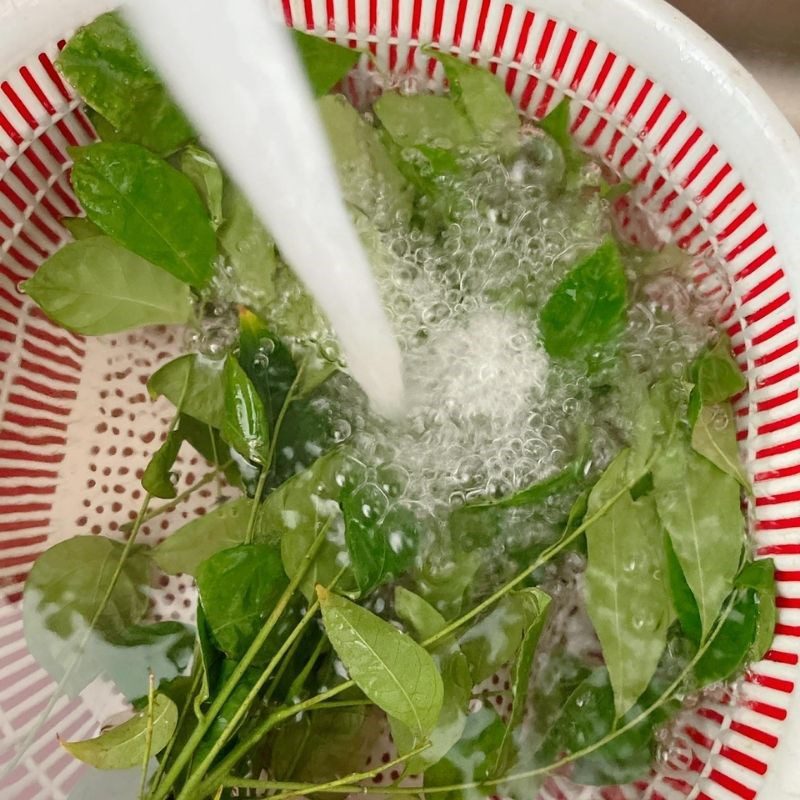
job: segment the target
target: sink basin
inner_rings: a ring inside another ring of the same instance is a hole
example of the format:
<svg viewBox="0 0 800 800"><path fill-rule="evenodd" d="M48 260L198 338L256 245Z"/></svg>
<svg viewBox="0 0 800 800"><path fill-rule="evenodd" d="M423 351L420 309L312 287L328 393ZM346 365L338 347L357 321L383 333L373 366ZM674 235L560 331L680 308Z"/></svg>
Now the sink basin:
<svg viewBox="0 0 800 800"><path fill-rule="evenodd" d="M800 132L800 2L796 0L709 0L669 0L673 5L692 19L732 52L763 86L796 129Z"/></svg>

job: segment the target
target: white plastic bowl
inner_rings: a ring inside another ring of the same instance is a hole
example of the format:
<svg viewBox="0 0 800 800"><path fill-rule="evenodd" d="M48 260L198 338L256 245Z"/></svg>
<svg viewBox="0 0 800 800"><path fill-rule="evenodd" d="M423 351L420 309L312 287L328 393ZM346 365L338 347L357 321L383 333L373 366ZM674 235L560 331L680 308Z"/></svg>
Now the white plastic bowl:
<svg viewBox="0 0 800 800"><path fill-rule="evenodd" d="M797 135L745 70L699 28L659 0L287 0L282 7L287 23L372 50L391 70L427 70L433 82L442 80L438 66L419 54L417 45L431 42L491 66L525 114L541 115L565 93L573 97L574 133L590 152L637 184L632 204L618 204L621 221L633 234L643 212L686 249L714 257L730 280L699 275L719 297L721 322L729 332L750 388L738 407L741 442L757 495L752 511L755 548L777 560L780 595L779 623L772 651L747 677L733 706L722 695L685 715L680 732L686 762L642 785L594 791L580 797L628 797L775 800L800 796L800 362L796 313L800 289L800 146ZM92 128L51 66L61 38L112 4L104 0L1 0L0 7L0 366L3 372L0 417L0 584L7 603L0 605L0 726L4 743L0 766L11 758L11 748L47 704L53 685L25 651L17 602L26 571L39 551L78 531L114 533L137 492L136 468L145 464L153 432L161 428L165 407L143 402L141 381L178 342L164 331L87 340L60 332L16 292L16 285L67 237L58 220L77 211L66 178L65 146L92 140ZM119 705L110 687L94 686L79 702L58 701L53 719L0 791L8 799L66 797L78 766L56 747L54 735L87 736ZM185 580L169 579L156 596L155 613L188 620L192 589ZM201 508L208 499L202 492L164 522L170 525ZM547 797L574 793L567 784L555 778L542 790ZM144 541L156 541L162 531L145 528ZM116 431L117 451L109 451L108 431ZM184 473L192 474L192 456L184 452Z"/></svg>

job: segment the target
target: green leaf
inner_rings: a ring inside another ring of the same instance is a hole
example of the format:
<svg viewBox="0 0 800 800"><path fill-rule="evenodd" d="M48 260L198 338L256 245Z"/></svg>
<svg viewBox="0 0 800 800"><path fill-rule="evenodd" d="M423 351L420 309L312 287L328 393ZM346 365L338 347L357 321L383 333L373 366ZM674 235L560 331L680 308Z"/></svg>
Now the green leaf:
<svg viewBox="0 0 800 800"><path fill-rule="evenodd" d="M453 552L452 559L442 564L426 561L422 564L416 578L419 593L447 619L455 617L461 612L466 594L482 564L482 555L478 552Z"/></svg>
<svg viewBox="0 0 800 800"><path fill-rule="evenodd" d="M178 429L183 440L193 448L212 465L225 468L222 472L231 487L242 487L247 480L248 486L253 476L257 476L255 469L249 470L246 465L242 464L242 473L236 463L232 462L228 445L223 440L218 430L192 417L182 413L179 420Z"/></svg>
<svg viewBox="0 0 800 800"><path fill-rule="evenodd" d="M387 151L376 129L364 120L360 114L341 96L327 96L318 100L318 108L330 142L345 200L370 217L374 217L377 208L383 210L393 218L395 214L410 216L411 194L408 185Z"/></svg>
<svg viewBox="0 0 800 800"><path fill-rule="evenodd" d="M24 632L29 652L55 680L61 681L77 652L81 654L64 687L67 693L74 696L86 686L103 670L108 649L124 643L128 628L140 622L148 609L147 588L150 582L150 562L140 549L130 553L104 609L100 610L100 604L122 555L124 545L101 536L74 536L47 549L35 562L26 581L23 599ZM82 652L81 645L88 635L88 642ZM97 623L90 625L99 611Z"/></svg>
<svg viewBox="0 0 800 800"><path fill-rule="evenodd" d="M506 508L527 507L539 505L551 497L563 491L573 488L582 479L584 460L574 463L549 478L542 480L515 493L501 498L476 501L470 503L463 507L464 511L468 511L486 508Z"/></svg>
<svg viewBox="0 0 800 800"><path fill-rule="evenodd" d="M443 700L443 686L442 679L431 655L409 637L367 610L318 586L317 593L321 606L324 626L332 645L353 680L369 699L388 714L408 726L419 741L425 740L434 728L439 718Z"/></svg>
<svg viewBox="0 0 800 800"><path fill-rule="evenodd" d="M655 463L653 470L656 502L660 518L668 532L677 558L698 605L704 638L708 635L730 590L738 570L744 539L744 522L741 511L739 486L736 480L725 474L703 457L688 450L681 441L672 444Z"/></svg>
<svg viewBox="0 0 800 800"><path fill-rule="evenodd" d="M181 151L179 159L179 166L182 173L188 177L202 199L209 213L214 230L218 230L223 221L223 174L215 159L209 153L195 145L189 145Z"/></svg>
<svg viewBox="0 0 800 800"><path fill-rule="evenodd" d="M141 479L143 488L153 496L164 499L174 499L177 495L172 470L183 440L179 430L173 430L168 433L164 442L154 454L145 469Z"/></svg>
<svg viewBox="0 0 800 800"><path fill-rule="evenodd" d="M758 608L758 614L756 626L756 635L749 654L750 660L755 661L761 660L770 649L774 638L777 619L776 602L777 587L775 581L775 565L773 559L762 559L746 564L742 569L736 579L736 586L752 589L754 593L754 601Z"/></svg>
<svg viewBox="0 0 800 800"><path fill-rule="evenodd" d="M272 333L260 318L248 310L241 310L240 315L240 328L238 361L254 385L263 403L270 425L274 427L297 375L297 369L290 352L280 339Z"/></svg>
<svg viewBox="0 0 800 800"><path fill-rule="evenodd" d="M177 724L178 712L174 702L164 695L158 693L154 700L151 716L147 710L138 713L130 720L90 740L60 743L75 758L98 769L126 769L141 765L144 760L147 744L148 727L152 729L151 754L155 755L165 748L174 733Z"/></svg>
<svg viewBox="0 0 800 800"><path fill-rule="evenodd" d="M99 140L104 141L113 142L130 141L130 138L124 136L101 114L91 107L86 107L85 112L87 117L96 131Z"/></svg>
<svg viewBox="0 0 800 800"><path fill-rule="evenodd" d="M672 619L672 611L667 588L664 583L664 563L663 538L654 502L649 496L634 502L628 492L587 529L588 561L586 573L586 603L589 616L599 637L614 692L616 714L620 718L629 710L649 684L664 651L667 631ZM596 511L600 504L590 495L589 512Z"/></svg>
<svg viewBox="0 0 800 800"><path fill-rule="evenodd" d="M563 156L565 167L565 178L568 186L573 185L578 177L583 166L587 160L577 146L570 132L570 99L566 96L553 110L538 122L539 128L545 131L558 145Z"/></svg>
<svg viewBox="0 0 800 800"><path fill-rule="evenodd" d="M751 487L739 454L734 417L729 403L703 407L699 411L692 433L692 448L721 470L736 479L745 490L750 491Z"/></svg>
<svg viewBox="0 0 800 800"><path fill-rule="evenodd" d="M551 598L544 592L535 588L523 590L519 593L530 605L529 617L530 623L525 632L511 669L511 681L512 705L502 742L499 749L493 772L496 777L505 774L512 764L514 753L514 733L523 720L531 677L534 656L547 619Z"/></svg>
<svg viewBox="0 0 800 800"><path fill-rule="evenodd" d="M270 743L270 773L278 780L317 784L340 778L364 768L364 753L369 751L374 742L376 720L374 711L363 706L356 707L316 711L282 725L274 734Z"/></svg>
<svg viewBox="0 0 800 800"><path fill-rule="evenodd" d="M217 646L231 659L238 660L242 658L288 584L277 548L263 544L244 544L228 549L219 551L202 562L197 570L196 580L205 618Z"/></svg>
<svg viewBox="0 0 800 800"><path fill-rule="evenodd" d="M213 359L197 354L187 354L168 362L158 369L150 378L147 385L150 396L155 399L163 394L177 409L179 405L182 412L214 428L221 429L225 418L225 388L223 375L224 361L219 359Z"/></svg>
<svg viewBox="0 0 800 800"><path fill-rule="evenodd" d="M607 670L595 668L568 698L556 720L552 724L544 743L537 755L537 763L544 765L551 763L565 753L574 753L595 744L613 731L615 727L627 723L659 696L659 692L653 689L620 720L616 718L614 693ZM647 776L653 760L653 735L655 726L664 721L663 711L647 718L641 723L590 754L576 761L571 776L576 783L588 785L623 785Z"/></svg>
<svg viewBox="0 0 800 800"><path fill-rule="evenodd" d="M202 604L198 602L196 606L197 637L202 674L201 684L196 695L193 699L193 708L195 716L200 719L203 713L202 706L209 698L211 694L217 687L224 658L222 653L214 643L210 627L206 619Z"/></svg>
<svg viewBox="0 0 800 800"><path fill-rule="evenodd" d="M176 621L163 621L150 624L134 624L127 628L115 642L113 647L104 648L102 654L103 672L126 698L133 699L146 694L148 686L148 673L152 673L159 683L173 679L185 671L191 661L195 638L193 628Z"/></svg>
<svg viewBox="0 0 800 800"><path fill-rule="evenodd" d="M357 62L360 56L360 51L339 45L329 41L319 36L307 34L293 29L292 34L299 54L304 66L313 93L318 98L328 94L330 90L344 78Z"/></svg>
<svg viewBox="0 0 800 800"><path fill-rule="evenodd" d="M219 245L232 271L233 299L242 304L252 306L264 314L277 300L276 272L279 260L273 239L265 229L244 194L234 184L227 184L224 189L222 211L224 221L218 230Z"/></svg>
<svg viewBox="0 0 800 800"><path fill-rule="evenodd" d="M690 373L692 379L695 384L701 405L706 406L722 403L734 395L744 390L747 386L747 380L741 371L731 352L730 341L727 336L721 336L713 348L701 355L692 366Z"/></svg>
<svg viewBox="0 0 800 800"><path fill-rule="evenodd" d="M261 675L261 669L251 667L246 670L243 676L235 687L194 752L192 763L196 765L203 762L234 716ZM225 659L220 666L218 681L219 685L224 685L237 667L237 662ZM249 713L249 721L257 723L265 709L254 704ZM220 752L220 757L225 755L231 745L230 743ZM242 722L240 726L246 724Z"/></svg>
<svg viewBox="0 0 800 800"><path fill-rule="evenodd" d="M450 93L457 105L470 121L482 143L490 146L502 154L512 153L519 145L520 120L515 106L498 77L487 69L473 65L448 54L432 51L430 52L443 64L450 88Z"/></svg>
<svg viewBox="0 0 800 800"><path fill-rule="evenodd" d="M699 646L703 639L702 625L698 606L691 589L688 584L682 568L668 535L665 534L666 568L667 579L674 608L682 630L687 637L695 646Z"/></svg>
<svg viewBox="0 0 800 800"><path fill-rule="evenodd" d="M535 624L540 617L541 613L537 596L525 591L518 591L508 595L495 605L494 609L477 622L460 637L459 644L469 662L473 681L477 684L493 675L499 668L509 663L516 655L530 627Z"/></svg>
<svg viewBox="0 0 800 800"><path fill-rule="evenodd" d="M394 92L386 92L376 102L373 110L384 129L401 148L426 147L444 151L466 147L476 144L476 133L466 116L461 112L450 97L420 94L412 95L401 95Z"/></svg>
<svg viewBox="0 0 800 800"><path fill-rule="evenodd" d="M558 285L540 313L539 323L541 339L548 353L555 358L573 358L589 354L594 348L613 340L625 324L627 304L627 281L618 250L613 240L609 239L600 247L574 267Z"/></svg>
<svg viewBox="0 0 800 800"><path fill-rule="evenodd" d="M69 232L76 241L103 235L103 231L87 218L83 217L65 217L61 219L61 223Z"/></svg>
<svg viewBox="0 0 800 800"><path fill-rule="evenodd" d="M417 520L409 509L392 503L384 491L377 484L369 483L356 488L346 487L339 500L345 523L345 540L352 568L360 593L364 596L388 579L400 577L411 565L417 552L418 542Z"/></svg>
<svg viewBox="0 0 800 800"><path fill-rule="evenodd" d="M157 565L166 573L196 575L201 563L220 551L236 546L244 541L247 524L252 507L252 500L243 497L228 502L202 516L195 517L183 526L173 532L153 549L152 556Z"/></svg>
<svg viewBox="0 0 800 800"><path fill-rule="evenodd" d="M496 754L503 741L505 726L496 711L483 705L480 709L468 715L462 736L441 761L427 769L424 775L424 787L427 789L464 783L480 782L489 778L496 759ZM462 800L479 796L485 796L486 792L467 789L436 793L444 800Z"/></svg>
<svg viewBox="0 0 800 800"><path fill-rule="evenodd" d="M442 709L436 725L430 734L430 746L409 760L405 767L408 773L422 772L445 756L460 739L465 727L473 683L467 660L451 635L432 650L431 654L443 680L443 692ZM446 624L444 618L421 597L397 585L395 589L395 613L418 642L422 642L438 633ZM399 753L409 753L415 746L415 736L407 726L395 719L390 718L392 735Z"/></svg>
<svg viewBox="0 0 800 800"><path fill-rule="evenodd" d="M189 321L193 312L189 289L177 280L138 256L124 249L107 236L97 236L65 245L43 263L21 287L44 311L52 320L69 329L85 335L101 335L153 324L183 324Z"/></svg>
<svg viewBox="0 0 800 800"><path fill-rule="evenodd" d="M227 356L223 370L225 413L222 428L222 435L231 446L247 459L263 466L269 466L269 428L264 406L252 382L234 357Z"/></svg>
<svg viewBox="0 0 800 800"><path fill-rule="evenodd" d="M131 144L101 143L70 150L74 163L71 180L77 196L92 222L125 247L184 282L198 288L204 287L212 277L216 255L216 239L208 214L197 192L189 179L143 147Z"/></svg>
<svg viewBox="0 0 800 800"><path fill-rule="evenodd" d="M303 564L306 554L319 531L328 519L334 518L326 538L299 588L308 600L313 597L315 584L329 585L344 563L344 548L341 542L341 531L336 532L336 521L341 517L338 500L347 472L346 458L342 450L336 450L321 457L309 468L282 484L268 496L262 505L257 524L256 541L280 542L282 560L286 574L292 578ZM349 582L344 576L338 586L348 586Z"/></svg>
<svg viewBox="0 0 800 800"><path fill-rule="evenodd" d="M694 667L694 674L701 687L714 683L729 680L741 671L748 659L755 639L758 617L758 604L755 591L748 589L737 589L732 609L720 628L719 632L706 651Z"/></svg>
<svg viewBox="0 0 800 800"><path fill-rule="evenodd" d="M127 27L117 13L108 13L101 16L75 33L57 59L57 67L87 103L103 115L130 141L146 146L161 154L170 154L193 137L193 132L187 120L169 96L163 84L143 55Z"/></svg>

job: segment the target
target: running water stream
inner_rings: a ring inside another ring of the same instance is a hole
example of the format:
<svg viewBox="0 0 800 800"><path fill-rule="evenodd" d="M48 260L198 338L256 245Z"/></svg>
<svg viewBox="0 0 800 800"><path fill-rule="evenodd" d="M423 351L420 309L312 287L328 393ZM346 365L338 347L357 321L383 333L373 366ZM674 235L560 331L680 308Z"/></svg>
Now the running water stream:
<svg viewBox="0 0 800 800"><path fill-rule="evenodd" d="M388 416L398 416L404 406L401 353L384 312L370 267L343 202L328 145L301 64L284 26L271 18L264 0L169 0L137 0L127 4L127 16L178 101L236 183L244 191L286 258L323 309L340 341L352 376L360 383L377 411Z"/></svg>

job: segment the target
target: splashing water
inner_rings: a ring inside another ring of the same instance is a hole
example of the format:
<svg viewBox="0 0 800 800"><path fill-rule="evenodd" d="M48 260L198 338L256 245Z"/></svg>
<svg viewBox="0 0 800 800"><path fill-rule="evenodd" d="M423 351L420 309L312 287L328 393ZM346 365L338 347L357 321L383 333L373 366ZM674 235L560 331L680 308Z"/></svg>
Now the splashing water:
<svg viewBox="0 0 800 800"><path fill-rule="evenodd" d="M263 0L236 0L227 4L212 0L137 0L128 4L126 13L146 49L180 103L272 233L282 253L317 300L339 338L352 376L360 383L377 411L388 416L398 416L404 403L400 351L389 326L364 252L342 201L330 154L299 59L283 26L270 18Z"/></svg>

